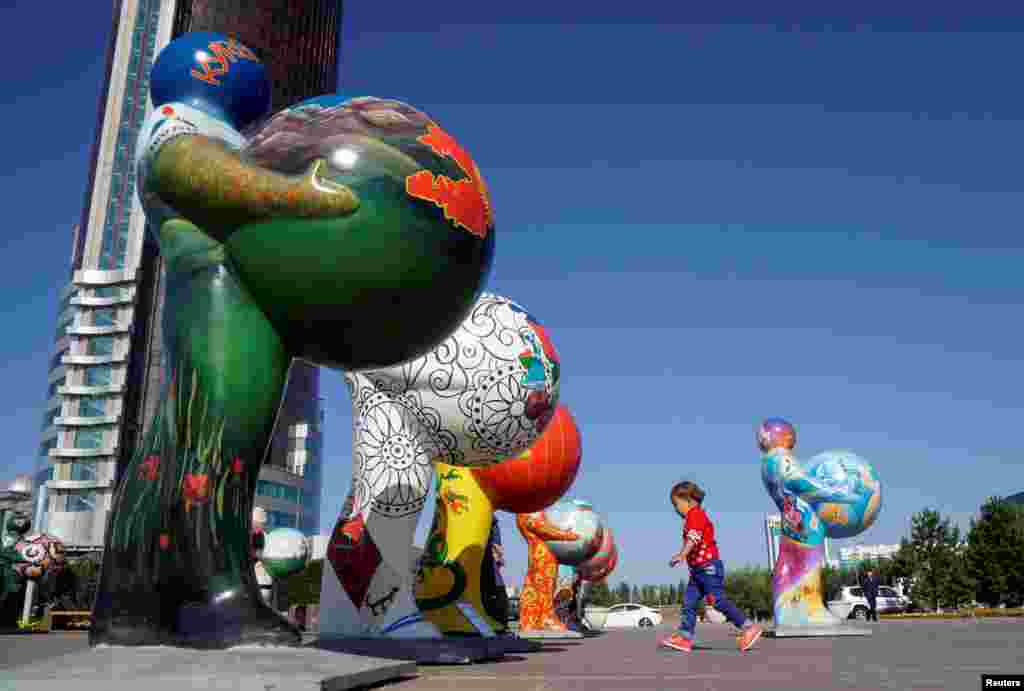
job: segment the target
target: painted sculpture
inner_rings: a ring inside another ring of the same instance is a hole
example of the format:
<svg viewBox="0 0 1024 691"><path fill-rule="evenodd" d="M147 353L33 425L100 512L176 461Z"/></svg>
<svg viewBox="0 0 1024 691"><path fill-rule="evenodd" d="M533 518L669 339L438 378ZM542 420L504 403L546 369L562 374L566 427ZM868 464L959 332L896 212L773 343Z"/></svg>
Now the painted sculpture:
<svg viewBox="0 0 1024 691"><path fill-rule="evenodd" d="M581 632L584 628L578 607L580 591L582 580L575 566L559 564L553 601L553 606L556 617L567 630Z"/></svg>
<svg viewBox="0 0 1024 691"><path fill-rule="evenodd" d="M848 451L827 451L801 463L793 453L796 442L795 428L784 420L773 418L762 423L757 435L761 456L762 481L782 515L782 533L779 552L773 576L773 604L776 630L815 627L838 627L842 622L825 607L822 591L822 574L825 537L842 538L855 536L870 527L878 516L882 503L882 488L877 474L870 463Z"/></svg>
<svg viewBox="0 0 1024 691"><path fill-rule="evenodd" d="M271 102L265 68L246 46L219 34L188 34L171 42L157 57L149 88L155 109L142 126L136 150L138 193L164 260L167 274L163 329L168 366L165 390L147 435L122 474L114 496L90 638L91 643L222 648L245 643L298 645L302 640L295 626L263 603L253 569L248 532L257 476L265 457L293 358L347 370L391 366L430 351L450 335L472 308L490 267L494 244L493 218L487 190L472 158L432 118L396 100L324 97L290 108L259 124Z"/></svg>
<svg viewBox="0 0 1024 691"><path fill-rule="evenodd" d="M514 458L486 468L459 469L444 465L438 465L435 517L426 547L426 557L417 582L417 600L423 615L445 635L477 635L504 632L507 628L505 589L498 593L487 572L496 573L498 565L487 545L495 536L494 512L498 509L514 512L516 508L542 509L554 502L575 479L581 456L578 430L567 409L560 405L540 437L532 446ZM486 625L483 630L465 615L466 604L481 615ZM438 546L446 548L451 567L440 567L443 562L435 552Z"/></svg>
<svg viewBox="0 0 1024 691"><path fill-rule="evenodd" d="M618 561L618 549L614 537L613 531L605 524L603 530L601 543L598 549L591 557L579 564L576 568L581 579L587 582L598 582L606 579L614 570Z"/></svg>
<svg viewBox="0 0 1024 691"><path fill-rule="evenodd" d="M549 545L553 541L575 542L579 537L576 533L554 527L547 520L543 511L516 514L516 526L527 543L528 563L526 576L520 596L519 608L520 612L519 635L523 636L535 632L564 632L568 629L556 616L553 605L558 569L558 563Z"/></svg>
<svg viewBox="0 0 1024 691"><path fill-rule="evenodd" d="M4 525L0 526L0 608L8 597L18 592L25 580L23 573L28 561L19 546L23 544L31 526L29 515L25 512L17 512L12 511L3 513Z"/></svg>
<svg viewBox="0 0 1024 691"><path fill-rule="evenodd" d="M266 541L266 527L268 523L268 515L263 507L254 507L252 514L251 535L251 556L254 562L254 573L262 600L268 605L272 604L273 590L273 580L262 563L262 556Z"/></svg>
<svg viewBox="0 0 1024 691"><path fill-rule="evenodd" d="M577 601L576 612L576 619L582 630L590 630L604 626L604 620L593 622L590 617L586 616L586 604L592 584L605 581L614 570L618 561L618 551L613 532L609 526L605 523L601 544L596 553L588 559L575 567L579 582L576 594Z"/></svg>
<svg viewBox="0 0 1024 691"><path fill-rule="evenodd" d="M503 571L505 564L505 556L500 527L498 519L495 515L492 519L492 526L488 541L484 551L481 569L481 582L480 589L483 610L489 620L495 622L492 626L497 634L508 633L509 607L509 600L506 585L503 576Z"/></svg>
<svg viewBox="0 0 1024 691"><path fill-rule="evenodd" d="M556 528L576 534L577 538L571 541L559 540L551 540L548 546L559 563L575 567L592 557L601 546L603 538L604 523L600 515L595 512L591 503L583 500L575 499L563 499L549 507L544 512L547 522Z"/></svg>
<svg viewBox="0 0 1024 691"><path fill-rule="evenodd" d="M467 567L474 569L473 578L478 582L480 553L472 561L462 548L483 550L491 525L491 510L476 511L488 499L482 491L469 496L471 484L453 486L443 483L469 481L472 467L487 467L522 452L540 437L556 412L559 388L559 358L544 327L520 306L505 297L483 293L460 328L428 355L392 368L346 375L352 399L354 426L352 487L329 542L322 586L320 631L323 637L370 637L435 638L443 635L436 623L464 617L467 622L484 619L476 583L472 588L474 603L466 603ZM410 557L414 532L438 464L440 468L435 522L414 580ZM472 510L474 517L463 534L448 535L445 521Z"/></svg>

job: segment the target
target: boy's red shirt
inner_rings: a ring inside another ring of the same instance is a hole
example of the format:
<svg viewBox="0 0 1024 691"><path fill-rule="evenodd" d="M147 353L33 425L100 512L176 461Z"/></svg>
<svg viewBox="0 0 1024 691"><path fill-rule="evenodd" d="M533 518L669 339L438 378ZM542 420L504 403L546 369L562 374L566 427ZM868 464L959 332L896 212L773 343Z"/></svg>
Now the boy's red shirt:
<svg viewBox="0 0 1024 691"><path fill-rule="evenodd" d="M687 556L687 562L689 566L693 567L702 565L720 558L719 552L715 538L714 527L708 516L701 506L696 506L687 512L683 530L684 545L687 541L696 542L695 546Z"/></svg>

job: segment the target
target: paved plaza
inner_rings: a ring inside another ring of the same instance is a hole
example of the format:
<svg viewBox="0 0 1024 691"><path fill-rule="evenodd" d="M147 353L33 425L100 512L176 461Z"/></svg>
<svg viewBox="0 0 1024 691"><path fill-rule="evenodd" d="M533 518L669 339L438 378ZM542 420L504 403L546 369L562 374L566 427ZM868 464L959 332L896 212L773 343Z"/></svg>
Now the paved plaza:
<svg viewBox="0 0 1024 691"><path fill-rule="evenodd" d="M743 654L736 652L732 629L725 625L701 625L698 649L690 655L657 649L656 641L670 630L669 626L654 630L617 630L583 641L546 643L541 652L510 656L501 661L469 666L420 666L416 674L374 687L387 691L437 691L448 688L463 691L625 691L679 689L710 691L786 691L842 689L920 691L938 689L959 691L977 689L982 673L1024 673L1024 620L981 620L947 621L889 621L874 625L872 637L836 639L763 639L754 651ZM59 666L59 656L84 649L88 643L84 634L52 634L48 636L0 636L0 675L17 683L19 665L49 659ZM288 691L283 686L270 691Z"/></svg>

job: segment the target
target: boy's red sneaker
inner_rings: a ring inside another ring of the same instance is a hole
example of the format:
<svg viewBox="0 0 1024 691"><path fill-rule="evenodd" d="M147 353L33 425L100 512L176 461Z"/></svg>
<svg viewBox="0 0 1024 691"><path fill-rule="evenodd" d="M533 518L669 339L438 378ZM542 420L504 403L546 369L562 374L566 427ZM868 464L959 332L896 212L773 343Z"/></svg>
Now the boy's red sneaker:
<svg viewBox="0 0 1024 691"><path fill-rule="evenodd" d="M675 633L662 641L661 646L684 652L692 652L692 648L693 644L691 639L686 638L678 633Z"/></svg>
<svg viewBox="0 0 1024 691"><path fill-rule="evenodd" d="M757 625L753 625L744 629L739 637L737 642L740 651L747 651L751 649L763 633L763 629Z"/></svg>

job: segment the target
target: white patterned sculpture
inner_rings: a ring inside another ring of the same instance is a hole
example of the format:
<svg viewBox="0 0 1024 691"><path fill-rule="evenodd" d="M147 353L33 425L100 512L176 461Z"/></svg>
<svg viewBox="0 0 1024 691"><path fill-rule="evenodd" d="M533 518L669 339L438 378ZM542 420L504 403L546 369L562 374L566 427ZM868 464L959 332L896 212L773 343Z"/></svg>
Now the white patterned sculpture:
<svg viewBox="0 0 1024 691"><path fill-rule="evenodd" d="M555 412L559 389L559 359L544 327L522 308L506 298L484 293L457 331L428 355L395 367L345 375L354 405L353 484L328 545L322 585L320 631L322 636L441 638L439 630L420 616L414 597L416 566L412 559L412 540L434 475L434 462L465 467L484 467L521 453L539 437Z"/></svg>

